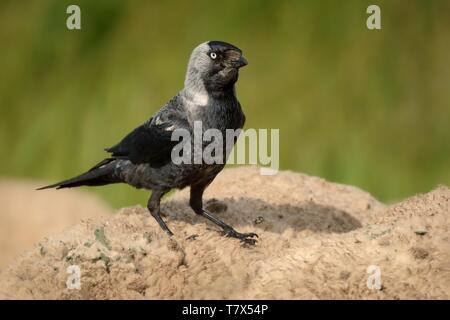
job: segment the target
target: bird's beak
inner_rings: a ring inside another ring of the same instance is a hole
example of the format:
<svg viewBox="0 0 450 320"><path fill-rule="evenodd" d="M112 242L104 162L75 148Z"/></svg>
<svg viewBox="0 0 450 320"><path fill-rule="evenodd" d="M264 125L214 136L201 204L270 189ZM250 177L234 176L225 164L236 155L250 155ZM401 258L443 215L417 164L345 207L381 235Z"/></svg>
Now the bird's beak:
<svg viewBox="0 0 450 320"><path fill-rule="evenodd" d="M226 59L228 63L227 64L231 67L235 68L239 68L243 67L248 64L247 60L244 58L241 52L241 51L234 50L230 50L226 52Z"/></svg>
<svg viewBox="0 0 450 320"><path fill-rule="evenodd" d="M239 68L246 66L248 63L248 62L242 54L239 59L236 63L236 67Z"/></svg>

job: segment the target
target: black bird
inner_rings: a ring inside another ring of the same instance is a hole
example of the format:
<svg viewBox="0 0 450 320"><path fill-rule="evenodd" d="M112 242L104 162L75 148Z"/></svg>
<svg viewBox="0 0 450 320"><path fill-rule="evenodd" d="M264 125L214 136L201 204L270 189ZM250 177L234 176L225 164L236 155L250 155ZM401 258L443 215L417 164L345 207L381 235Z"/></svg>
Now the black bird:
<svg viewBox="0 0 450 320"><path fill-rule="evenodd" d="M188 65L184 88L146 122L132 131L117 145L106 149L111 155L85 173L70 179L38 189L55 188L59 189L82 186L98 186L116 183L126 183L137 188L144 188L152 191L147 207L162 229L170 235L174 235L160 216L160 201L163 195L174 188L180 189L190 186L190 205L195 213L208 219L222 228L225 235L239 239L247 244L255 244L257 235L253 233L240 233L204 209L202 198L205 189L223 168L225 162L208 164L203 161L199 164L191 163L175 163L172 159L172 151L178 142L171 139L175 130L183 129L193 134L195 121L200 121L203 130L218 129L225 138L227 129L240 130L244 125L245 117L236 96L235 85L238 79L239 69L248 64L240 49L228 43L220 41L210 41L201 44L193 50ZM227 156L229 148L224 154Z"/></svg>

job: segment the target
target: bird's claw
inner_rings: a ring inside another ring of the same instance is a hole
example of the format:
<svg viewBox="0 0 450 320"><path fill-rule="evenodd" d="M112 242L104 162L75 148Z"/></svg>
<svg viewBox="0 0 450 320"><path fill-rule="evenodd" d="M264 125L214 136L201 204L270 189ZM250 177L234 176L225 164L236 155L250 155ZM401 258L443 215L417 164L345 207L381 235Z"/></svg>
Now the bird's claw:
<svg viewBox="0 0 450 320"><path fill-rule="evenodd" d="M238 239L245 244L254 245L257 243L257 240L252 238L254 238L254 237L258 238L258 235L255 233L240 233L233 229L226 229L224 230L223 231L223 235L227 236L225 237L230 237Z"/></svg>

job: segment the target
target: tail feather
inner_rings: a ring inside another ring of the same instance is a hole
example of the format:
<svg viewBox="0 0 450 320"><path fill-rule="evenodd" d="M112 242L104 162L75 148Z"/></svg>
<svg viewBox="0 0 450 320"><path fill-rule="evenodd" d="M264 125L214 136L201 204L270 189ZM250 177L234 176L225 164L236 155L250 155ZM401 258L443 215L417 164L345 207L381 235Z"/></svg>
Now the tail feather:
<svg viewBox="0 0 450 320"><path fill-rule="evenodd" d="M97 186L120 182L120 181L115 178L114 175L115 164L114 163L115 159L110 158L104 160L92 168L88 171L76 177L53 184L35 189L40 190L54 188L58 189L67 188L82 186Z"/></svg>

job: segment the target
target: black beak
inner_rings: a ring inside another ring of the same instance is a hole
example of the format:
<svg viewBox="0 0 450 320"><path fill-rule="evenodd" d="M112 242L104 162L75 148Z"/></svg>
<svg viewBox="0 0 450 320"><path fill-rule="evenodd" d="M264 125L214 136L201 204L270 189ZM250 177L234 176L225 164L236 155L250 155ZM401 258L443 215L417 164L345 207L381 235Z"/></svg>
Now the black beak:
<svg viewBox="0 0 450 320"><path fill-rule="evenodd" d="M226 63L229 67L236 68L238 69L247 65L248 64L247 60L243 57L242 52L239 50L230 50L226 51L225 56Z"/></svg>
<svg viewBox="0 0 450 320"><path fill-rule="evenodd" d="M246 66L248 63L248 62L242 54L239 59L236 63L236 67L239 68Z"/></svg>

